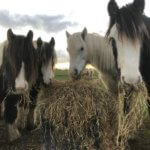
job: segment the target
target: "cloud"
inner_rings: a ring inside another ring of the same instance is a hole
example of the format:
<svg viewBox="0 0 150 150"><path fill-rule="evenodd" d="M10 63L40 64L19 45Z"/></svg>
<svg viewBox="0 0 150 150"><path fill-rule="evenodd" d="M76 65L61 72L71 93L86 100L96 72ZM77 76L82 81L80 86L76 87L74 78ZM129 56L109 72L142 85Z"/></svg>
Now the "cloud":
<svg viewBox="0 0 150 150"><path fill-rule="evenodd" d="M57 59L58 63L64 63L69 62L69 57L68 53L62 50L58 50L56 51L57 53Z"/></svg>
<svg viewBox="0 0 150 150"><path fill-rule="evenodd" d="M46 15L36 15L32 16L26 15L21 15L17 14L13 15L8 12L10 11L4 10L0 10L0 25L7 28L12 28L16 29L17 28L21 28L25 26L30 26L34 28L34 29L38 29L43 30L48 33L51 32L55 33L63 30L67 28L67 27L71 27L76 26L79 24L75 22L73 22L66 20L64 15L52 15L54 16Z"/></svg>

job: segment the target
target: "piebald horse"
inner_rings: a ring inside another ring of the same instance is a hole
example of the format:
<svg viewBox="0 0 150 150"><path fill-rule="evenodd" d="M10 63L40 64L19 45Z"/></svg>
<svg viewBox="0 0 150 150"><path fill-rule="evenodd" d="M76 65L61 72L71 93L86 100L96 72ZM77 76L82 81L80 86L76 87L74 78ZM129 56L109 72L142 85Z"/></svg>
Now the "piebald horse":
<svg viewBox="0 0 150 150"><path fill-rule="evenodd" d="M33 113L34 115L34 109L36 106L36 102L38 94L42 86L48 85L52 83L51 82L54 76L54 67L56 63L57 59L55 48L55 38L54 40L53 36L49 42L42 41L41 37L40 39L39 37L38 40L34 42L34 46L37 50L38 62L38 77L35 84L32 87L30 91L30 98L31 102L29 106L29 112L28 119L29 117L27 124L27 129L31 130L32 129L34 128L33 117L34 119Z"/></svg>
<svg viewBox="0 0 150 150"><path fill-rule="evenodd" d="M31 31L28 32L27 36L19 35L15 35L10 28L7 32L7 41L5 41L2 45L0 50L2 59L0 69L0 101L4 101L5 106L4 113L4 120L5 120L8 133L8 138L11 142L12 141L20 136L19 130L18 130L16 125L15 120L17 117L17 105L20 100L21 100L24 93L28 93L28 92L35 83L36 82L38 70L37 65L37 57L35 49L32 42L33 38L33 32Z"/></svg>
<svg viewBox="0 0 150 150"><path fill-rule="evenodd" d="M109 4L108 5L108 10L110 18L110 22L109 27L107 33L107 37L112 40L114 51L116 48L117 61L123 61L125 60L119 56L123 55L119 52L122 52L122 48L126 45L126 50L124 53L124 57L125 59L129 59L131 60L126 62L129 67L127 68L127 72L133 76L134 76L140 71L142 78L146 85L148 93L149 98L150 96L150 18L149 18L143 14L145 6L145 0L134 0L133 3L127 5L122 7L123 8L119 8L115 0L110 0ZM147 103L148 101L148 107L150 113L150 101L148 98ZM118 63L117 67L121 69L121 68ZM129 79L134 81L133 77ZM123 78L126 83L127 79ZM139 69L139 71L134 69L135 68ZM133 69L132 66L136 66ZM120 71L123 72L125 71Z"/></svg>

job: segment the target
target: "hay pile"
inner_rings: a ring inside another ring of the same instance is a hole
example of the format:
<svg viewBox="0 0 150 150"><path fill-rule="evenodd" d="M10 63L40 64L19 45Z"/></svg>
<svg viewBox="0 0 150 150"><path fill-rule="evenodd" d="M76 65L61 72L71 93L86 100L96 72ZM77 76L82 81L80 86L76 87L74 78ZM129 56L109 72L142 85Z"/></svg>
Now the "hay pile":
<svg viewBox="0 0 150 150"><path fill-rule="evenodd" d="M96 72L94 69L84 69L81 75L81 78L85 80L90 80L94 79L96 75L95 76Z"/></svg>
<svg viewBox="0 0 150 150"><path fill-rule="evenodd" d="M118 149L121 150L125 149L128 140L135 132L140 126L143 121L143 115L145 112L145 102L146 92L145 87L141 86L135 90L134 89L129 97L132 102L132 104L130 108L130 112L125 116L123 110L124 96L126 95L122 89L121 93L118 99L114 97L107 91L99 80L89 81L81 80L76 82L66 81L55 81L51 87L43 88L39 94L37 106L35 110L35 114L34 118L36 124L42 125L46 122L48 122L50 130L51 139L53 139L51 142L56 149L82 149L92 150L96 149L109 150L114 150Z"/></svg>
<svg viewBox="0 0 150 150"><path fill-rule="evenodd" d="M118 131L117 140L117 144L121 150L123 149L127 143L130 138L134 138L138 130L142 125L144 120L146 119L148 115L147 102L146 103L147 97L147 91L145 86L142 82L140 85L131 87L124 87L120 86L120 89L118 99L119 104L118 105ZM125 111L124 105L125 100L129 107L127 112L123 112Z"/></svg>

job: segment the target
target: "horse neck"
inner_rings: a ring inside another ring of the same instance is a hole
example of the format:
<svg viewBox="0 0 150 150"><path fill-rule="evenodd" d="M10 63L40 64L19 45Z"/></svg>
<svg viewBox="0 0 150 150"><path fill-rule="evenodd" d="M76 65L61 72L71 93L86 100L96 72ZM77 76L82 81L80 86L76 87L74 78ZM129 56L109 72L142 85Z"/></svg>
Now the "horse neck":
<svg viewBox="0 0 150 150"><path fill-rule="evenodd" d="M99 35L93 34L88 34L87 41L88 56L88 60L90 64L97 68L100 72L105 73L111 73L113 72L115 68L115 64L112 48L108 41L103 37Z"/></svg>

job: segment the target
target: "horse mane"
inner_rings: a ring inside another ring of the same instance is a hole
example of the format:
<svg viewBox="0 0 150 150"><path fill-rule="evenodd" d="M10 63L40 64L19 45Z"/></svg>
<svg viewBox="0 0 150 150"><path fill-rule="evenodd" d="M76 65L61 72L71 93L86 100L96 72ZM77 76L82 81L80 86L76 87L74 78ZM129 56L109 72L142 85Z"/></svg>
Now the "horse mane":
<svg viewBox="0 0 150 150"><path fill-rule="evenodd" d="M38 55L38 57L39 61L38 59L40 66L39 65L40 69L42 64L47 65L49 62L50 60L52 64L52 70L54 67L56 62L57 56L56 58L55 45L55 41L53 37L50 42L46 42L41 40L41 38L37 38L39 39L35 42L34 41L34 46L36 47Z"/></svg>
<svg viewBox="0 0 150 150"><path fill-rule="evenodd" d="M48 42L43 42L40 53L40 59L41 59L43 64L47 64L49 61L50 60L54 61L54 50L55 52L54 47L50 46Z"/></svg>
<svg viewBox="0 0 150 150"><path fill-rule="evenodd" d="M90 63L94 64L97 69L98 69L103 73L112 73L114 71L115 67L115 62L113 54L112 48L109 41L103 36L100 35L95 33L88 33L87 36L87 44L94 43L90 45L88 45L89 48L90 58L91 56Z"/></svg>
<svg viewBox="0 0 150 150"><path fill-rule="evenodd" d="M133 41L137 39L142 40L144 36L149 37L149 35L146 27L143 20L142 13L143 12L138 12L136 8L133 4L126 4L128 5L121 7L123 8L118 9L115 15L116 16L110 16L109 28L108 29L106 33L107 38L108 37L110 33L111 29L116 22L116 27L118 31L118 36L122 38L124 36L125 36L131 40Z"/></svg>
<svg viewBox="0 0 150 150"><path fill-rule="evenodd" d="M86 33L86 35L83 40L82 36L82 32L75 32L77 33L70 34L68 33L67 41L69 45L71 50L75 50L74 49L78 50L78 48L84 47L84 48L87 52L86 64L90 64L92 65L102 73L105 74L109 75L110 74L114 77L115 77L117 72L116 71L115 61L113 53L112 46L111 47L110 42L107 37L106 39L105 36L100 35L96 33Z"/></svg>

